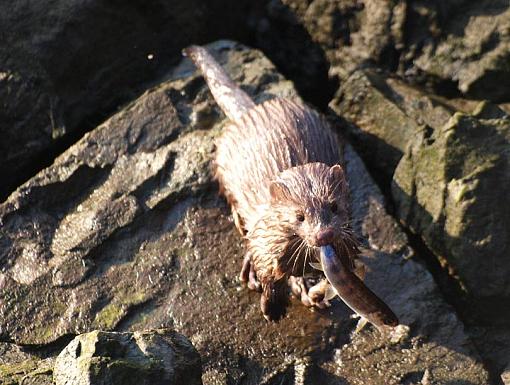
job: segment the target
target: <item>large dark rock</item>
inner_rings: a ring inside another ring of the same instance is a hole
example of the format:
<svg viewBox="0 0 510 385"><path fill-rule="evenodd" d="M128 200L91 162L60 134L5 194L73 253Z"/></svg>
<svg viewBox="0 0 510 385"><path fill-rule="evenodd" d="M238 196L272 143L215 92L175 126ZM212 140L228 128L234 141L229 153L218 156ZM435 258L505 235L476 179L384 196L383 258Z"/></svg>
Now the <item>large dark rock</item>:
<svg viewBox="0 0 510 385"><path fill-rule="evenodd" d="M436 108L430 99L425 100L416 90L397 79L393 79L377 71L367 69L357 71L345 79L330 104L331 109L345 120L344 128L349 138L374 174L378 174L383 181L389 184L394 171L408 144L423 128L424 122L418 121L407 113L414 106L420 105L419 112L424 116L427 111Z"/></svg>
<svg viewBox="0 0 510 385"><path fill-rule="evenodd" d="M54 377L56 385L78 384L83 385L130 385L201 385L201 362L199 354L189 341L183 336L173 331L164 329L150 331L125 333L95 331L79 335L67 345L55 360Z"/></svg>
<svg viewBox="0 0 510 385"><path fill-rule="evenodd" d="M461 92L472 97L497 101L510 101L510 4L505 0L489 0L474 2L456 0L445 2L449 5L444 6L439 2L428 10L425 14L430 20L434 20L438 28L435 39L422 40L423 45L413 62L417 69L443 80L448 80L455 84ZM417 12L424 11L422 4L412 7Z"/></svg>
<svg viewBox="0 0 510 385"><path fill-rule="evenodd" d="M242 241L234 227L227 205L219 195L209 169L214 150L213 139L219 135L225 122L200 77L186 60L160 83L83 138L48 167L14 192L0 208L2 271L0 283L0 327L2 338L21 344L48 344L64 335L102 329L122 331L170 327L188 336L202 355L205 383L223 384L238 383L315 383L332 384L345 383L382 384L415 383L428 376L440 383L487 383L487 375L453 310L444 302L429 272L415 260L405 236L385 210L384 200L352 147L345 145L345 163L351 190L355 229L365 240L363 261L367 264L367 284L394 309L403 324L391 335L382 335L371 327L351 336L355 324L347 307L337 300L328 311L311 311L293 300L287 316L278 323L267 323L259 310L258 294L242 288L237 278L243 255ZM238 83L259 101L275 95L298 98L294 89L260 52L224 41L210 46Z"/></svg>
<svg viewBox="0 0 510 385"><path fill-rule="evenodd" d="M435 254L445 259L458 275L470 294L478 298L510 297L510 245L507 240L510 233L510 206L498 203L510 193L510 117L487 118L457 113L444 125L425 132L413 143L400 162L394 174L393 195L399 217L411 229L420 235Z"/></svg>
<svg viewBox="0 0 510 385"><path fill-rule="evenodd" d="M245 40L250 33L247 27L254 6L245 1L232 2L223 0L205 1L153 1L143 4L136 1L111 2L95 1L68 1L57 0L49 2L3 2L0 6L0 92L0 200L58 155L63 146L76 141L87 130L91 129L119 106L139 94L141 85L178 58L183 47L192 43L200 43L224 36Z"/></svg>

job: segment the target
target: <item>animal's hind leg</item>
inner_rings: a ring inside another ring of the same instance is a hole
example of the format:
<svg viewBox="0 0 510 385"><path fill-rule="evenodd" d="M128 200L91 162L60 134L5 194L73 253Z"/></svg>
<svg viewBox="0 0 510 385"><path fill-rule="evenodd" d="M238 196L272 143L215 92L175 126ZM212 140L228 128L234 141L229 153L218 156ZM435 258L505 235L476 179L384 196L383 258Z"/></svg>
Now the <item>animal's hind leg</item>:
<svg viewBox="0 0 510 385"><path fill-rule="evenodd" d="M329 307L330 305L328 298L326 298L326 294L330 285L326 279L321 279L318 283L314 283L306 278L302 277L290 276L288 282L292 292L296 298L300 299L303 304L308 307L314 306L323 309Z"/></svg>

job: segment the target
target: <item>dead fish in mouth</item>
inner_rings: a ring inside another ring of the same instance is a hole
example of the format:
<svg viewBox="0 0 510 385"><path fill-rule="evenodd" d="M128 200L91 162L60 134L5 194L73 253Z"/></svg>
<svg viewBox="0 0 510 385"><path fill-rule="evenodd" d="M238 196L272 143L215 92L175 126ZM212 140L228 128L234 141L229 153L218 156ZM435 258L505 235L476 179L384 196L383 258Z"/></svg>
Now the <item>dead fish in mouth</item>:
<svg viewBox="0 0 510 385"><path fill-rule="evenodd" d="M320 247L320 265L312 264L316 268L321 268L332 287L336 293L343 301L348 306L361 317L374 325L380 330L384 327L396 327L399 323L398 319L391 309L364 284L362 280L355 275L342 261L336 254L334 248L330 245Z"/></svg>

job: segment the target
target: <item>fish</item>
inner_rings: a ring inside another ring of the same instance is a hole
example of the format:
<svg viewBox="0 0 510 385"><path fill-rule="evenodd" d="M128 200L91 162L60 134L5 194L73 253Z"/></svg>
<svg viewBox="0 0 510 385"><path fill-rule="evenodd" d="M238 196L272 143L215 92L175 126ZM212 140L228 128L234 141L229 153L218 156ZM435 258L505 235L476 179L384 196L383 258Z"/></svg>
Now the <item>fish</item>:
<svg viewBox="0 0 510 385"><path fill-rule="evenodd" d="M380 330L386 327L395 327L399 325L399 320L392 310L364 284L362 280L355 275L348 266L346 261L342 261L336 254L335 249L330 245L320 246L320 266L312 266L322 270L334 291L333 296L336 294L341 298L343 302L363 319L368 321ZM326 294L326 297L331 297L331 294Z"/></svg>

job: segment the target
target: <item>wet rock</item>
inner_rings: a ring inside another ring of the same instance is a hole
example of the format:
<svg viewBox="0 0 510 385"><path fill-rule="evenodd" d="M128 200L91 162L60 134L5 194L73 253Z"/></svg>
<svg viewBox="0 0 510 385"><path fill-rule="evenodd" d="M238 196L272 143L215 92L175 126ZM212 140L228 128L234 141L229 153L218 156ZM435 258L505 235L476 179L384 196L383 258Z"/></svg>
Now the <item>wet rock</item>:
<svg viewBox="0 0 510 385"><path fill-rule="evenodd" d="M10 2L0 4L0 34L2 38L0 49L0 163L0 200L44 166L50 164L54 157L105 118L120 105L132 99L140 93L140 86L176 61L182 48L192 43L199 43L223 36L245 40L251 32L247 26L254 7L248 1L228 2L229 12L224 12L226 1L174 1L170 4L164 1L155 1L142 5L135 1L112 4L99 1L57 1L50 4Z"/></svg>
<svg viewBox="0 0 510 385"><path fill-rule="evenodd" d="M386 183L388 183L409 142L422 130L424 122L419 123L406 113L406 107L420 104L421 96L409 86L399 80L390 78L383 73L368 69L355 72L344 81L330 104L330 108L345 120L344 128L347 132L349 138L372 170L383 177ZM432 105L429 99L423 104ZM423 113L422 107L419 113Z"/></svg>
<svg viewBox="0 0 510 385"><path fill-rule="evenodd" d="M388 183L403 155L411 144L423 137L432 135L433 131L447 124L456 112L474 115L481 119L505 119L508 115L504 105L499 106L489 102L483 103L478 101L458 98L450 99L429 93L419 87L413 86L384 71L371 69L364 69L353 72L343 83L330 103L330 108L341 116L345 121L343 127L359 152L375 174L383 175L384 182Z"/></svg>
<svg viewBox="0 0 510 385"><path fill-rule="evenodd" d="M467 314L470 331L487 360L494 363L497 374L506 363L508 351L493 348L498 340L508 340L508 333L501 324L510 310L506 305L508 294L508 248L506 244L509 232L506 206L496 210L493 202L499 201L508 191L507 176L510 172L507 157L509 117L504 105L460 99L447 99L430 94L379 71L361 70L352 74L342 86L330 106L345 119L343 126L383 187L391 190L397 213L402 223L421 236L427 245L470 294L471 309L476 301L480 306L480 315L473 311ZM488 329L481 333L475 322L482 322Z"/></svg>
<svg viewBox="0 0 510 385"><path fill-rule="evenodd" d="M354 150L347 144L343 152L350 185L355 229L365 240L363 259L367 267L367 284L395 310L403 325L398 335L387 336L370 327L351 337L356 322L347 307L338 301L326 311L311 311L293 299L288 315L278 323L266 323L259 310L259 294L243 288L237 280L244 249L226 204L211 177L209 165L214 153L213 141L225 123L204 84L186 60L157 85L79 141L51 165L16 191L0 208L2 224L0 294L0 325L2 339L13 339L16 343L45 344L63 335L100 328L121 331L168 327L188 336L202 356L205 382L217 384L250 383L399 384L427 371L438 383L458 382L487 383L487 375L457 316L442 298L429 272L415 260L406 238L385 209L384 200ZM227 42L217 42L211 48L230 73L258 102L275 95L298 98L291 82L286 81L260 52Z"/></svg>
<svg viewBox="0 0 510 385"><path fill-rule="evenodd" d="M55 360L54 377L56 385L73 384L91 384L126 385L130 384L179 385L201 385L201 363L199 354L190 342L183 335L167 329L129 333L122 333L95 331L80 335L73 339Z"/></svg>
<svg viewBox="0 0 510 385"><path fill-rule="evenodd" d="M0 62L0 118L0 175L2 179L2 185L0 189L0 201L4 200L7 192L11 191L23 180L20 173L31 167L31 163L43 154L47 150L65 133L62 129L58 98L50 92L51 85L41 77L41 68L34 68L29 74L3 67Z"/></svg>
<svg viewBox="0 0 510 385"><path fill-rule="evenodd" d="M326 107L329 100L334 92L335 84L331 82L328 74L329 62L326 52L326 46L336 33L331 28L334 21L331 16L330 8L335 9L337 1L321 1L315 12L307 17L309 3L317 3L308 1L294 0L270 0L266 2L264 12L254 20L254 35L256 44L277 66L286 77L294 81L300 94L322 108ZM317 38L315 31L321 34L322 38Z"/></svg>
<svg viewBox="0 0 510 385"><path fill-rule="evenodd" d="M403 20L401 16L400 6L395 6L389 2L342 0L315 0L311 1L301 0L273 0L268 3L268 17L267 26L261 32L258 44L273 55L280 55L286 57L286 62L281 63L283 68L287 68L298 65L304 68L314 68L321 56L325 56L331 65L330 76L339 76L343 77L359 65L368 62L380 62L390 44L394 40L393 31L399 29L391 26L392 22L401 24ZM292 44L292 39L296 34L305 36L306 46ZM282 49L279 53L274 53L271 45L279 44ZM271 39L262 39L270 33L277 34ZM293 57L305 62L301 63L289 60ZM301 49L300 55L288 51Z"/></svg>
<svg viewBox="0 0 510 385"><path fill-rule="evenodd" d="M198 76L190 76L191 64L182 68L168 81L150 90L83 138L47 168L18 189L0 208L2 230L0 234L1 262L0 288L3 300L0 304L2 317L1 334L20 343L36 344L52 341L65 333L79 333L91 328L112 329L134 307L151 301L171 287L177 256L173 250L172 230L185 212L204 192L214 188L209 169L214 137L219 130L208 130L208 115L218 120L219 115L206 97ZM247 85L262 99L267 98L266 92L292 93L291 83L284 80L258 51L243 51L218 44L218 50L232 56L229 68L238 78L243 76Z"/></svg>

